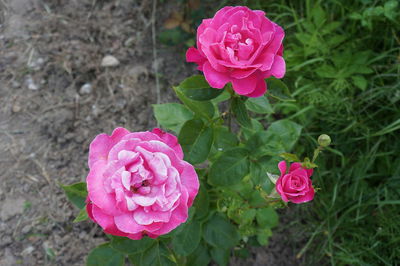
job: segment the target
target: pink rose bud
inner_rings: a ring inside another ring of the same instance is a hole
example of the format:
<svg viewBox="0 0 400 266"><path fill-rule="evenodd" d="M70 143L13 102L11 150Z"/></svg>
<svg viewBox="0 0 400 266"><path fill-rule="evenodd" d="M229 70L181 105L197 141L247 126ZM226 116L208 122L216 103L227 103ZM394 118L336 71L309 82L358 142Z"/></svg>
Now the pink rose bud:
<svg viewBox="0 0 400 266"><path fill-rule="evenodd" d="M315 192L310 178L313 173L313 169L304 169L301 165L301 163L296 162L291 164L288 173L286 173L287 169L286 162L281 160L278 165L281 174L276 183L276 190L280 195L283 201L287 202L290 201L294 203L302 203L306 202L311 201L314 197Z"/></svg>
<svg viewBox="0 0 400 266"><path fill-rule="evenodd" d="M87 177L88 200L87 210L91 219L102 227L106 233L119 236L125 236L135 240L140 239L145 235L154 238L169 232L188 219L188 210L197 194L199 187L198 177L192 165L183 160L183 153L176 137L159 129L155 129L151 132L130 132L123 128L116 128L110 136L103 134L98 135L92 142L89 149L89 165L90 171Z"/></svg>
<svg viewBox="0 0 400 266"><path fill-rule="evenodd" d="M213 18L203 20L197 31L197 49L193 47L189 48L186 54L186 58L188 62L194 62L198 64L198 69L204 72L205 77L211 87L220 89L224 87L228 81L232 83L234 91L238 94L250 97L257 97L261 96L265 93L267 88L264 79L273 76L277 78L282 78L286 70L285 62L283 58L283 46L282 41L284 37L284 32L282 28L268 19L263 11L257 10L252 10L243 6L227 6L218 11Z"/></svg>

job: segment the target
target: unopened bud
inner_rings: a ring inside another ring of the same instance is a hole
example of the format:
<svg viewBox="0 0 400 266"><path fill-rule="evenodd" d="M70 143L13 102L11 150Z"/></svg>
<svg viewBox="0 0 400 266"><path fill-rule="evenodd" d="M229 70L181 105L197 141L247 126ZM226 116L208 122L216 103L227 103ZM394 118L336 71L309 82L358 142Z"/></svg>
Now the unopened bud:
<svg viewBox="0 0 400 266"><path fill-rule="evenodd" d="M318 137L318 142L320 146L325 147L329 146L331 142L331 139L329 135L323 134Z"/></svg>

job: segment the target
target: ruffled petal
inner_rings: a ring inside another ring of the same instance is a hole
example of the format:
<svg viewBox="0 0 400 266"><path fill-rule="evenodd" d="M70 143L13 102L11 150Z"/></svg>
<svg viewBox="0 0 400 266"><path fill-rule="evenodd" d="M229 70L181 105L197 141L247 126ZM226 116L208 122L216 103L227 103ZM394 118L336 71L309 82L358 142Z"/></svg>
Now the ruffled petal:
<svg viewBox="0 0 400 266"><path fill-rule="evenodd" d="M282 56L276 55L273 62L272 66L270 70L271 75L279 79L284 77L286 70L286 65L284 60Z"/></svg>
<svg viewBox="0 0 400 266"><path fill-rule="evenodd" d="M165 143L173 149L178 157L178 158L183 159L184 157L184 155L181 146L179 145L177 137L162 130L158 128L154 128L152 132L153 133L160 137L164 142Z"/></svg>
<svg viewBox="0 0 400 266"><path fill-rule="evenodd" d="M278 167L280 171L281 175L282 176L286 174L287 166L286 161L281 161L278 163Z"/></svg>
<svg viewBox="0 0 400 266"><path fill-rule="evenodd" d="M311 188L305 195L297 197L292 198L291 201L292 202L298 204L308 202L312 200L313 200L315 192L313 188Z"/></svg>
<svg viewBox="0 0 400 266"><path fill-rule="evenodd" d="M198 64L201 64L206 60L204 56L201 55L199 51L196 48L192 47L191 47L187 50L186 55L186 61L189 62L194 62Z"/></svg>
<svg viewBox="0 0 400 266"><path fill-rule="evenodd" d="M256 86L255 90L251 93L246 95L247 97L251 97L256 98L261 96L265 94L267 90L267 85L264 79L263 78L259 78L259 79Z"/></svg>
<svg viewBox="0 0 400 266"><path fill-rule="evenodd" d="M99 160L93 165L86 179L88 192L88 196L93 203L97 206L103 210L103 212L109 215L116 215L121 213L116 207L116 201L114 197L110 194L106 192L104 185L104 178L103 173L107 166L105 161Z"/></svg>
<svg viewBox="0 0 400 266"><path fill-rule="evenodd" d="M203 66L204 75L207 81L211 87L221 89L230 81L230 77L226 74L228 73L219 72L214 69L209 62L205 62Z"/></svg>
<svg viewBox="0 0 400 266"><path fill-rule="evenodd" d="M94 205L93 206L93 216L95 219L96 223L98 223L103 229L106 233L118 236L127 236L128 234L118 229L115 224L114 221L113 217L104 213L101 209Z"/></svg>
<svg viewBox="0 0 400 266"><path fill-rule="evenodd" d="M182 173L181 174L181 182L183 186L187 189L188 193L188 206L190 207L192 204L198 192L199 188L199 182L197 174L194 168L190 163L184 162L184 168Z"/></svg>
<svg viewBox="0 0 400 266"><path fill-rule="evenodd" d="M234 79L232 80L232 84L234 91L240 95L246 95L252 93L256 88L258 82L259 76L260 75L254 74L242 79Z"/></svg>
<svg viewBox="0 0 400 266"><path fill-rule="evenodd" d="M124 128L120 127L118 128L117 128L113 131L111 137L106 134L101 134L97 136L96 137L91 143L89 147L89 157L88 164L90 169L94 163L98 160L107 160L110 149L126 135L130 133L129 131Z"/></svg>

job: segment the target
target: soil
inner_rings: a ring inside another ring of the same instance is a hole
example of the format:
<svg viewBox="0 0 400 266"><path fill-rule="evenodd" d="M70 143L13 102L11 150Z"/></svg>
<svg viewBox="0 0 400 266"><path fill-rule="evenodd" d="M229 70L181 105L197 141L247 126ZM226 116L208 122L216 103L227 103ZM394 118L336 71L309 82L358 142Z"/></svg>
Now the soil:
<svg viewBox="0 0 400 266"><path fill-rule="evenodd" d="M0 0L0 207L0 265L84 265L85 257L91 248L105 241L105 236L99 227L90 222L72 223L78 211L67 200L59 185L84 181L88 170L86 163L89 143L94 136L102 132L110 133L116 126L122 126L134 131L148 130L156 125L150 105L157 102L154 64L158 64L158 74L160 78L161 102L175 100L170 87L195 72L195 66L184 63L185 47L154 47L152 40L153 1L111 0ZM268 247L254 249L251 258L247 260L231 259L231 265L296 265L301 263L295 257L299 243L294 243L284 222L272 238ZM156 30L161 29L163 23L177 3L164 3L157 7ZM105 67L100 64L107 54L117 59L116 65ZM157 50L158 58L153 58L153 49Z"/></svg>

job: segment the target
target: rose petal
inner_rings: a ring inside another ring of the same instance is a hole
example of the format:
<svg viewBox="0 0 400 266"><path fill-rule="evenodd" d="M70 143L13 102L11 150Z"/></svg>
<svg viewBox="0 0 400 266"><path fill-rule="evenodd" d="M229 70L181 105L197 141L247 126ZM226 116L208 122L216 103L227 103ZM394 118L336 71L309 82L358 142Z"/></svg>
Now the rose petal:
<svg viewBox="0 0 400 266"><path fill-rule="evenodd" d="M291 202L296 203L296 204L308 202L312 200L313 200L315 192L313 188L311 189L304 195L300 197L296 197L292 199L291 198Z"/></svg>
<svg viewBox="0 0 400 266"><path fill-rule="evenodd" d="M148 225L153 223L160 222L164 223L169 221L171 216L171 212L160 212L154 211L146 212L142 209L137 209L134 213L133 219L140 225Z"/></svg>
<svg viewBox="0 0 400 266"><path fill-rule="evenodd" d="M127 233L124 232L118 229L115 224L112 216L105 214L101 209L94 205L93 205L92 209L93 213L93 217L95 218L96 223L98 223L103 229L106 233L118 236L127 236Z"/></svg>
<svg viewBox="0 0 400 266"><path fill-rule="evenodd" d="M130 133L129 131L124 128L119 127L114 130L110 136L104 133L97 136L96 137L91 143L89 147L89 158L88 163L90 169L94 163L98 160L107 160L110 149L125 136L125 135Z"/></svg>
<svg viewBox="0 0 400 266"><path fill-rule="evenodd" d="M257 85L259 77L258 75L254 74L242 79L234 79L232 80L232 84L234 91L240 95L244 95L252 93L255 89Z"/></svg>
<svg viewBox="0 0 400 266"><path fill-rule="evenodd" d="M173 149L178 157L178 158L183 159L184 157L184 155L181 146L179 145L177 137L162 130L158 128L154 128L152 132L153 133L160 137L163 141L165 143Z"/></svg>
<svg viewBox="0 0 400 266"><path fill-rule="evenodd" d="M170 219L168 223L164 223L160 229L156 231L153 231L154 234L161 235L166 234L168 233L187 220L188 216L188 210L187 203L188 195L186 191L186 194L182 194L182 196L180 200L180 204L174 210L171 215Z"/></svg>
<svg viewBox="0 0 400 266"><path fill-rule="evenodd" d="M136 223L133 217L133 213L129 212L130 213L125 213L114 217L115 224L117 228L121 231L131 234L134 234L141 233L144 231L151 231L151 232L159 229L162 225L162 223L156 223L146 226Z"/></svg>
<svg viewBox="0 0 400 266"><path fill-rule="evenodd" d="M227 84L230 80L229 76L225 73L219 72L214 69L209 62L205 62L203 66L204 75L207 81L211 87L221 89Z"/></svg>
<svg viewBox="0 0 400 266"><path fill-rule="evenodd" d="M287 166L285 161L281 161L278 163L278 167L280 171L281 175L282 176L286 174Z"/></svg>
<svg viewBox="0 0 400 266"><path fill-rule="evenodd" d="M182 173L181 174L181 182L183 186L187 189L188 193L188 204L189 208L192 205L193 201L197 194L199 189L199 182L197 174L194 168L190 163L184 162L184 168Z"/></svg>
<svg viewBox="0 0 400 266"><path fill-rule="evenodd" d="M114 197L106 192L104 186L104 179L103 172L106 167L106 161L100 160L93 164L87 177L86 181L87 183L88 195L91 201L97 206L103 210L103 212L109 215L114 215L121 214L119 210L115 208L116 204L116 201Z"/></svg>
<svg viewBox="0 0 400 266"><path fill-rule="evenodd" d="M256 86L255 90L249 94L245 95L248 97L251 97L256 98L261 96L264 95L267 90L267 85L264 79L263 78L259 78L259 79Z"/></svg>
<svg viewBox="0 0 400 266"><path fill-rule="evenodd" d="M276 55L270 71L271 75L279 79L283 77L285 75L286 69L285 61L284 60L282 56Z"/></svg>
<svg viewBox="0 0 400 266"><path fill-rule="evenodd" d="M191 47L187 50L186 55L186 61L189 62L194 62L198 64L201 64L206 60L204 56L201 55L199 51L196 48L192 47Z"/></svg>

